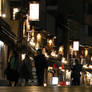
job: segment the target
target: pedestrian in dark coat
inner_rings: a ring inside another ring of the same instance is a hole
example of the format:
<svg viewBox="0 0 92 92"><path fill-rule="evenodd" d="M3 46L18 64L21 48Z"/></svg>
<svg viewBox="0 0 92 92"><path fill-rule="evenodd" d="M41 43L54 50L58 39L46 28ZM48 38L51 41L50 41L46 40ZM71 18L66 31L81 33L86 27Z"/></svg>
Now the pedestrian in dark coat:
<svg viewBox="0 0 92 92"><path fill-rule="evenodd" d="M80 62L76 59L75 60L75 64L72 68L71 79L72 77L72 85L80 85L80 77L81 77L80 73L82 70L82 65L78 63Z"/></svg>
<svg viewBox="0 0 92 92"><path fill-rule="evenodd" d="M20 77L21 79L25 79L26 82L25 85L27 84L29 79L32 80L33 76L32 75L32 60L30 59L28 55L27 54L24 60L23 60L20 66Z"/></svg>
<svg viewBox="0 0 92 92"><path fill-rule="evenodd" d="M16 86L18 84L19 74L19 56L16 51L14 51L12 56L10 57L10 61L8 63L7 67L6 72L5 72L7 76L7 80L9 80L9 86L13 86L12 85L13 80L15 82L14 86Z"/></svg>
<svg viewBox="0 0 92 92"><path fill-rule="evenodd" d="M42 53L41 49L38 50L38 55L34 57L35 64L37 77L39 87L40 86L44 85L43 84L44 78L44 69L45 69L48 67L48 63L45 57Z"/></svg>

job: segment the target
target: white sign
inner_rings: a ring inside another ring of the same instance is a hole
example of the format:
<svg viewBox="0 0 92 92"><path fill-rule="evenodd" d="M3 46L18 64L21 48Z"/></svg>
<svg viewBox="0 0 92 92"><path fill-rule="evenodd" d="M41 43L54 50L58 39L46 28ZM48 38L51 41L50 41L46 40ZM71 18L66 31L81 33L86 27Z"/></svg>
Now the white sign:
<svg viewBox="0 0 92 92"><path fill-rule="evenodd" d="M73 44L73 51L79 51L79 41L74 41Z"/></svg>
<svg viewBox="0 0 92 92"><path fill-rule="evenodd" d="M29 6L30 11L29 12L29 19L32 21L39 21L39 3L30 3Z"/></svg>

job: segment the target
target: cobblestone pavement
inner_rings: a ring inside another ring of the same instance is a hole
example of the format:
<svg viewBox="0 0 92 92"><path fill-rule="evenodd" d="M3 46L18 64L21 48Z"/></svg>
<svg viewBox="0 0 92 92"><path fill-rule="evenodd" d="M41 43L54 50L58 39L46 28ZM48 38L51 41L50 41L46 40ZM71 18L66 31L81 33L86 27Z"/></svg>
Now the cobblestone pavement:
<svg viewBox="0 0 92 92"><path fill-rule="evenodd" d="M27 86L25 87L0 87L0 92L91 92L92 91L92 87L58 87L52 86L54 87L50 86L52 87L47 87L33 86Z"/></svg>

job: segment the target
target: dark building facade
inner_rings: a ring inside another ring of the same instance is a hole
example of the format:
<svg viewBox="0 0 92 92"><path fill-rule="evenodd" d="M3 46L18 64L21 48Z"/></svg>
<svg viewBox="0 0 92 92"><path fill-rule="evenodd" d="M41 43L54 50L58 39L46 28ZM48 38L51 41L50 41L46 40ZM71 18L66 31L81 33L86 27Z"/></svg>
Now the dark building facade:
<svg viewBox="0 0 92 92"><path fill-rule="evenodd" d="M10 13L10 8L8 0L1 0L0 3L0 80L5 80L5 73L4 73L7 66L8 59L10 54L10 51L14 48L16 48L17 39L16 35L12 30L10 24L11 26Z"/></svg>

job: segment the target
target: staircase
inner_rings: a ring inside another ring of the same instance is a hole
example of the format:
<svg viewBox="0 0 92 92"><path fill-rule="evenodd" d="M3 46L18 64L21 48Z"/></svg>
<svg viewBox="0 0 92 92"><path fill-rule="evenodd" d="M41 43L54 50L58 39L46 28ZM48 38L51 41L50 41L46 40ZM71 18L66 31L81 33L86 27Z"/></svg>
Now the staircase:
<svg viewBox="0 0 92 92"><path fill-rule="evenodd" d="M32 62L32 73L33 79L31 81L30 79L27 85L28 86L37 86L38 83L37 82L36 70L34 62ZM0 86L8 86L8 80L0 80Z"/></svg>
<svg viewBox="0 0 92 92"><path fill-rule="evenodd" d="M37 81L36 68L35 67L34 60L32 63L32 74L33 78L30 82L30 79L28 85L31 85L36 86L38 84Z"/></svg>

